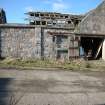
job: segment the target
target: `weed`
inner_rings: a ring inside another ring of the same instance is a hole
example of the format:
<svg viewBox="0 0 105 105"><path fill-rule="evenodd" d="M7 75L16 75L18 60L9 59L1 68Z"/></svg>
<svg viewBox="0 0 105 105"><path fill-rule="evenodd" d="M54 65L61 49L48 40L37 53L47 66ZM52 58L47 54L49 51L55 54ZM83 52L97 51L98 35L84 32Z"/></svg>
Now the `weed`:
<svg viewBox="0 0 105 105"><path fill-rule="evenodd" d="M14 58L16 59L9 57L5 59L0 61L0 68L9 68L24 69L36 69L36 67L39 68L56 68L70 70L86 70L84 69L89 68L89 70L94 69L105 69L105 62L101 61L85 61L80 59L76 60L68 61L63 61L65 62L55 60L43 59L45 60L35 59L22 59Z"/></svg>

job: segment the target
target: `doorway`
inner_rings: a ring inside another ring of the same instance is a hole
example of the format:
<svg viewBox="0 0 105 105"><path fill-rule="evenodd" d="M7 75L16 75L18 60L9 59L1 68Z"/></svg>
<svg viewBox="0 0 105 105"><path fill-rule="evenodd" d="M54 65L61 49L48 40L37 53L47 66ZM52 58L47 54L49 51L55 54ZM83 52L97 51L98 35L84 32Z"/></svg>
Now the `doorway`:
<svg viewBox="0 0 105 105"><path fill-rule="evenodd" d="M104 38L100 37L81 37L80 47L81 46L83 50L82 54L83 53L85 58L88 59L93 60L102 58L102 46Z"/></svg>

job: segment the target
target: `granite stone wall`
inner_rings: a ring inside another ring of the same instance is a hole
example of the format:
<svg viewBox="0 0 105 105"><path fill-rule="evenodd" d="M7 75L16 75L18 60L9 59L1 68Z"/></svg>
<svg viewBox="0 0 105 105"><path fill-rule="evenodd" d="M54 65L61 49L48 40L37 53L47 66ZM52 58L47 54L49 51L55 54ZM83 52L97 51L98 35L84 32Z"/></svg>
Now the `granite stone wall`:
<svg viewBox="0 0 105 105"><path fill-rule="evenodd" d="M70 54L69 55L70 45L71 40L68 38L73 36L68 34L72 32L70 30L62 29L56 29L40 27L29 27L31 26L26 27L22 27L18 26L14 27L7 27L3 26L5 27L0 27L0 53L1 57L7 57L24 58L37 58L54 59L59 58L63 59L64 58L68 59ZM55 33L54 35L50 33ZM74 48L74 43L73 46ZM77 42L78 44L78 41Z"/></svg>
<svg viewBox="0 0 105 105"><path fill-rule="evenodd" d="M0 42L1 53L1 57L6 57L10 56L14 57L29 58L40 58L41 56L41 44L40 46L41 42L41 28L27 27L2 27L4 28L0 28L0 40L1 44Z"/></svg>
<svg viewBox="0 0 105 105"><path fill-rule="evenodd" d="M50 30L48 29L43 29L44 36L43 34L44 38L44 41L43 39L44 44L43 48L44 46L44 58L55 58L54 53L55 53L55 49L56 45L55 47L53 40L53 36L51 35L49 35L48 31Z"/></svg>
<svg viewBox="0 0 105 105"><path fill-rule="evenodd" d="M62 59L70 59L68 58L72 57L76 58L74 57L79 57L79 46L78 42L79 44L79 39L75 40L75 35L71 33L74 31L72 30L60 29L56 29L57 28L53 29L43 29L43 45L44 51L43 49L44 58L57 59L55 58ZM74 39L72 39L73 37ZM72 46L71 44L72 42Z"/></svg>

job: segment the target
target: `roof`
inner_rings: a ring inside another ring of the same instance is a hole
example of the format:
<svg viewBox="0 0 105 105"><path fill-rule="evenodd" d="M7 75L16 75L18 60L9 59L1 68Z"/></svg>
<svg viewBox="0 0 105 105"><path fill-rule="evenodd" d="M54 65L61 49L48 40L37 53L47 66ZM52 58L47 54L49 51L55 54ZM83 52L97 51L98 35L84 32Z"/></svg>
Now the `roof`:
<svg viewBox="0 0 105 105"><path fill-rule="evenodd" d="M75 31L75 33L81 34L82 36L82 34L86 35L84 34L98 35L105 35L105 0L97 7L97 8L91 11L83 18L81 22L78 26Z"/></svg>

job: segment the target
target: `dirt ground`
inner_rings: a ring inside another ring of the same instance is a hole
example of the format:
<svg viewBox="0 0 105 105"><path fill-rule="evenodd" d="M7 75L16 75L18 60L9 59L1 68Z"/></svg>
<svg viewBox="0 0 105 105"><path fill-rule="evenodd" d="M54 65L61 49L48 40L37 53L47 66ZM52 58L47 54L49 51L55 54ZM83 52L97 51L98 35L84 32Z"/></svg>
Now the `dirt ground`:
<svg viewBox="0 0 105 105"><path fill-rule="evenodd" d="M105 105L105 72L86 72L80 71L82 72L62 71L64 70L56 71L34 70L22 70L8 69L10 70L5 69L1 69L0 72L0 105Z"/></svg>

